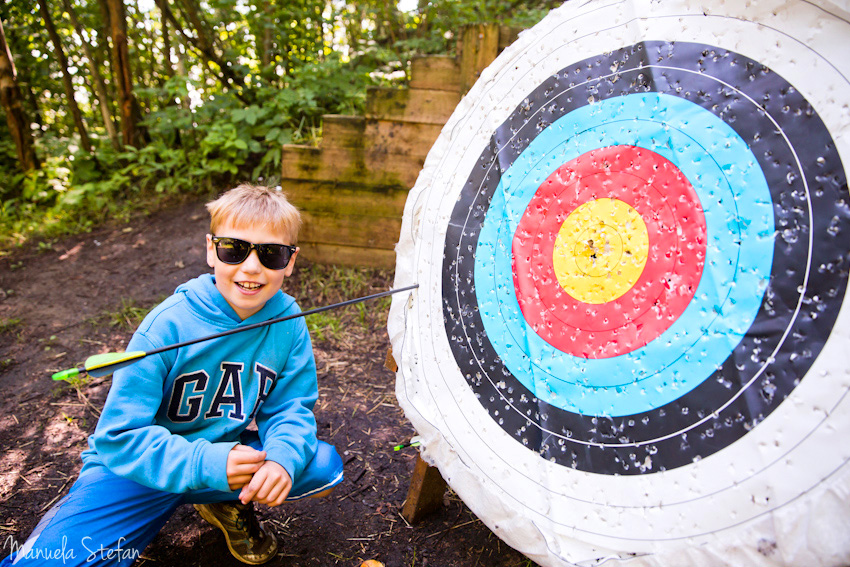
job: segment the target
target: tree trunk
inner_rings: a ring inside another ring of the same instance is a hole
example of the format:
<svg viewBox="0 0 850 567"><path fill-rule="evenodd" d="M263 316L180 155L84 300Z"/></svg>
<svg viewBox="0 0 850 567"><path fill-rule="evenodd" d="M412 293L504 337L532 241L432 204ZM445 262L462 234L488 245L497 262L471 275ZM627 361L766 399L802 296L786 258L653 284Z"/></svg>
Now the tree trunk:
<svg viewBox="0 0 850 567"><path fill-rule="evenodd" d="M16 146L17 157L22 170L27 171L40 168L40 163L34 150L32 134L21 103L22 95L16 80L16 73L11 53L6 42L4 30L0 19L0 101L4 109L8 126Z"/></svg>
<svg viewBox="0 0 850 567"><path fill-rule="evenodd" d="M92 80L99 103L100 110L108 136L114 148L119 151L123 149L122 148L112 116L109 107L109 97L107 93L105 83L99 69L91 47L83 33L82 27L77 19L70 0L63 0L65 9L68 13L71 21L79 38L86 58L87 65L92 75Z"/></svg>
<svg viewBox="0 0 850 567"><path fill-rule="evenodd" d="M176 63L177 73L182 77L188 77L188 74L186 58L186 46L182 43L178 42L175 46L175 53L177 57ZM187 95L180 98L180 107L186 110L191 110L191 102L187 93ZM197 138L196 131L190 128L189 132L194 142Z"/></svg>
<svg viewBox="0 0 850 567"><path fill-rule="evenodd" d="M163 85L168 80L175 76L174 68L171 59L171 43L170 39L168 22L160 10L161 20L161 26L163 41L163 52L166 75L162 82ZM174 128L174 145L178 147L182 146L182 141L180 129ZM179 107L177 97L172 95L169 99L167 106Z"/></svg>
<svg viewBox="0 0 850 567"><path fill-rule="evenodd" d="M110 19L110 27L113 51L113 60L116 66L114 70L114 76L118 83L120 98L122 137L123 144L141 148L146 137L146 133L139 125L141 118L140 108L134 94L126 27L126 20L124 11L123 0L107 0Z"/></svg>
<svg viewBox="0 0 850 567"><path fill-rule="evenodd" d="M144 17L136 11L129 14L125 10L125 18L127 22L125 29L129 43L138 46L143 46L144 56L138 52L133 60L135 85L144 88L152 88L156 84L157 66L155 51L156 46L151 34L148 34L148 28L143 21ZM143 107L147 101L137 99Z"/></svg>
<svg viewBox="0 0 850 567"><path fill-rule="evenodd" d="M185 4L190 8L186 10L188 18L194 29L196 37L189 36L183 29L177 21L166 0L154 0L165 18L167 18L184 39L187 44L191 44L202 56L205 61L214 63L219 68L220 74L219 79L225 87L240 88L245 86L245 77L235 73L231 67L216 52L205 31L197 13L196 7L190 1ZM249 102L238 90L234 90L234 94L245 103Z"/></svg>
<svg viewBox="0 0 850 567"><path fill-rule="evenodd" d="M116 72L115 50L111 46L111 19L109 7L106 0L97 0L101 17L100 21L102 25L98 30L99 39L98 44L105 48L104 57L104 61L108 60L109 78L110 105L114 105L113 110L113 115L121 114L116 103L120 98L118 88L120 82L117 77Z"/></svg>
<svg viewBox="0 0 850 567"><path fill-rule="evenodd" d="M162 83L163 84L176 75L175 68L171 58L172 48L168 21L160 10L161 20L161 26L163 42L163 52L166 76ZM169 103L170 106L178 106L179 104L176 96L171 96Z"/></svg>
<svg viewBox="0 0 850 567"><path fill-rule="evenodd" d="M182 77L188 77L187 54L187 49L185 45L179 42L175 50L177 57L176 65L177 69L177 73Z"/></svg>
<svg viewBox="0 0 850 567"><path fill-rule="evenodd" d="M270 1L265 4L263 9L266 15L266 19L263 23L262 41L257 42L262 46L261 51L261 65L264 70L273 61L273 33L275 21L274 4Z"/></svg>
<svg viewBox="0 0 850 567"><path fill-rule="evenodd" d="M28 83L23 85L22 89L23 89L25 97L29 103L30 107L34 109L34 114L31 120L40 128L43 126L44 122L41 112L38 106L38 99L30 84Z"/></svg>
<svg viewBox="0 0 850 567"><path fill-rule="evenodd" d="M170 78L175 75L174 67L171 58L171 53L172 49L168 24L168 20L160 10L163 42L164 61L167 75Z"/></svg>
<svg viewBox="0 0 850 567"><path fill-rule="evenodd" d="M68 69L68 62L59 36L53 23L49 8L45 0L38 0L39 7L61 69L64 88L68 104L72 114L76 128L80 136L82 149L90 153L92 149L88 134L82 119L82 114L75 100L74 89L72 79Z"/></svg>

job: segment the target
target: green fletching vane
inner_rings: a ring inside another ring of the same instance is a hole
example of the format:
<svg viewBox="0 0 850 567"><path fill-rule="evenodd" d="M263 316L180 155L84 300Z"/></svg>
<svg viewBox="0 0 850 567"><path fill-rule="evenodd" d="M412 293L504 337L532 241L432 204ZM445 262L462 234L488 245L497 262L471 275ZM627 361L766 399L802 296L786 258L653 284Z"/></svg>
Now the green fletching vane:
<svg viewBox="0 0 850 567"><path fill-rule="evenodd" d="M140 351L132 351L134 352L113 353L109 353L94 355L88 358L85 363L85 369L89 376L96 377L102 377L111 374L117 370L126 367L144 357L147 353Z"/></svg>

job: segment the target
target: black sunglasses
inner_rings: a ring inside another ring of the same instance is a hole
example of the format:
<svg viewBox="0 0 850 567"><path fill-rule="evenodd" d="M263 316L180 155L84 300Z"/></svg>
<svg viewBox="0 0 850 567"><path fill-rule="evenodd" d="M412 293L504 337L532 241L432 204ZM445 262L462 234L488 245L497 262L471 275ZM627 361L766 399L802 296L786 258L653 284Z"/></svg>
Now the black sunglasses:
<svg viewBox="0 0 850 567"><path fill-rule="evenodd" d="M296 246L270 243L256 244L235 238L225 237L220 237L212 235L211 240L215 245L217 258L224 263L232 265L240 264L246 260L252 250L256 250L260 261L267 269L280 270L285 268L296 251Z"/></svg>

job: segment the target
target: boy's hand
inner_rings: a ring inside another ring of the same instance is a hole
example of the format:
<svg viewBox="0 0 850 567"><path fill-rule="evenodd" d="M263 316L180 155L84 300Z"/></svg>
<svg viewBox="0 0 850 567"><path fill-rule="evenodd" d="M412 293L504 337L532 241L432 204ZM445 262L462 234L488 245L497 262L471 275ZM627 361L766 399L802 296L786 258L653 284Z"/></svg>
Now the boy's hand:
<svg viewBox="0 0 850 567"><path fill-rule="evenodd" d="M245 504L252 500L273 507L282 504L287 497L292 486L291 478L287 471L279 464L273 461L265 461L247 485L243 487L239 497L240 501Z"/></svg>
<svg viewBox="0 0 850 567"><path fill-rule="evenodd" d="M226 466L227 481L231 490L236 490L242 488L250 482L254 474L259 471L265 461L266 453L244 445L238 444L228 454Z"/></svg>

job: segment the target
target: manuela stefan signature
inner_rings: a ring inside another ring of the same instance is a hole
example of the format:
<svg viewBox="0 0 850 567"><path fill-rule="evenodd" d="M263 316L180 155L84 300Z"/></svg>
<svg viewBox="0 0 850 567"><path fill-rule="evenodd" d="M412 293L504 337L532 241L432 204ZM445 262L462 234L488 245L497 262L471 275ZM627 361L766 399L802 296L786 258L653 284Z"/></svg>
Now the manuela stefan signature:
<svg viewBox="0 0 850 567"><path fill-rule="evenodd" d="M63 536L59 547L53 548L37 547L37 537L26 541L22 546L10 535L4 543L3 548L9 550L12 554L16 554L16 558L37 559L53 561L60 561L64 564L71 562L75 564L81 563L77 557L78 549L69 548L67 536ZM91 536L86 536L81 539L80 543L86 555L84 562L89 563L102 561L136 559L141 555L141 551L131 547L123 547L126 541L124 537L119 538L117 544L113 547L107 547L102 544L96 545Z"/></svg>

